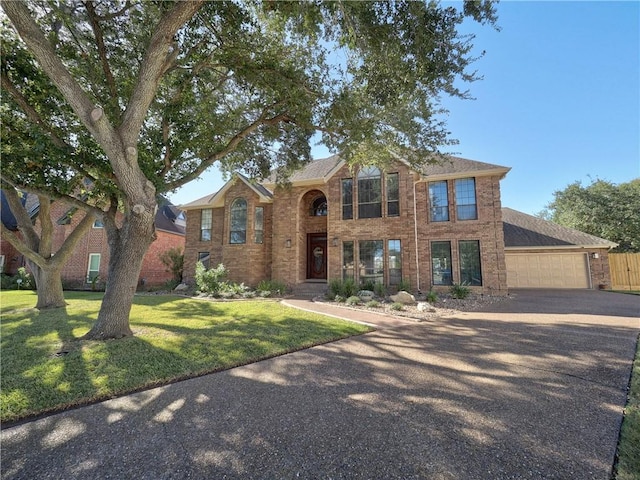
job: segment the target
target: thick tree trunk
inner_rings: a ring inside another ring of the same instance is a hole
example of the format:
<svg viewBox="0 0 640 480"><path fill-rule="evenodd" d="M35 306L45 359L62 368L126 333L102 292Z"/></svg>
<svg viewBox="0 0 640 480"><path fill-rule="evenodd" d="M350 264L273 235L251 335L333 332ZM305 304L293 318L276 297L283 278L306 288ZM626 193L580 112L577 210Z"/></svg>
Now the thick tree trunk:
<svg viewBox="0 0 640 480"><path fill-rule="evenodd" d="M102 340L126 337L133 334L129 324L129 317L144 256L154 238L154 232L153 215L147 213L143 215L131 215L126 217L123 225L120 229L109 234L110 256L107 283L105 293L97 320L91 329L83 338L95 340Z"/></svg>
<svg viewBox="0 0 640 480"><path fill-rule="evenodd" d="M66 306L62 284L60 267L53 267L41 268L34 263L29 261L28 263L35 281L37 292L37 302L36 309L42 309L57 308Z"/></svg>

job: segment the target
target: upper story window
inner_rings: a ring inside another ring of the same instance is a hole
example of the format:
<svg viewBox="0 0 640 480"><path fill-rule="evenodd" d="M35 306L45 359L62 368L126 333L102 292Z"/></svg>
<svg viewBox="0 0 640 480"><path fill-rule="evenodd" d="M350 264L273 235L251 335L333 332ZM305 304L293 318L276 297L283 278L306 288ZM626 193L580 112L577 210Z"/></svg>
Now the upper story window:
<svg viewBox="0 0 640 480"><path fill-rule="evenodd" d="M430 221L435 222L448 221L449 219L448 198L447 181L429 182L429 203Z"/></svg>
<svg viewBox="0 0 640 480"><path fill-rule="evenodd" d="M254 239L255 243L260 244L264 243L263 242L264 216L264 207L256 207L255 211L254 222Z"/></svg>
<svg viewBox="0 0 640 480"><path fill-rule="evenodd" d="M375 167L363 167L358 174L358 218L373 218L382 216L382 198L381 177L380 170Z"/></svg>
<svg viewBox="0 0 640 480"><path fill-rule="evenodd" d="M212 225L212 209L201 209L200 241L211 241Z"/></svg>
<svg viewBox="0 0 640 480"><path fill-rule="evenodd" d="M245 199L240 197L240 198L235 199L231 205L230 214L230 238L229 242L232 244L242 244L246 243L247 215L247 203Z"/></svg>
<svg viewBox="0 0 640 480"><path fill-rule="evenodd" d="M455 179L455 190L457 214L457 220L472 220L477 219L476 190L475 192L475 178Z"/></svg>
<svg viewBox="0 0 640 480"><path fill-rule="evenodd" d="M399 209L399 180L398 173L391 173L386 175L386 192L387 212L387 216L397 216L400 214Z"/></svg>
<svg viewBox="0 0 640 480"><path fill-rule="evenodd" d="M327 208L327 202L325 196L320 196L315 199L312 203L310 213L311 216L327 216L328 209Z"/></svg>
<svg viewBox="0 0 640 480"><path fill-rule="evenodd" d="M342 213L342 220L353 219L353 178L347 178L346 179L342 179L341 184Z"/></svg>

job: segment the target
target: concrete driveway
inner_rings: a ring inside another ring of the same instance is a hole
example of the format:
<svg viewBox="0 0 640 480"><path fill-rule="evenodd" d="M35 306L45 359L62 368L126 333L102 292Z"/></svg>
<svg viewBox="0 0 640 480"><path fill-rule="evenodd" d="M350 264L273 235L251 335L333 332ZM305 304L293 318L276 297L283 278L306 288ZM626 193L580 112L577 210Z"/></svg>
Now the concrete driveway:
<svg viewBox="0 0 640 480"><path fill-rule="evenodd" d="M466 313L429 322L396 324L371 333L223 372L158 388L44 418L2 431L2 478L47 479L236 479L594 479L609 480L639 327L640 297L593 291L521 291L515 292L514 299L492 306L492 311Z"/></svg>

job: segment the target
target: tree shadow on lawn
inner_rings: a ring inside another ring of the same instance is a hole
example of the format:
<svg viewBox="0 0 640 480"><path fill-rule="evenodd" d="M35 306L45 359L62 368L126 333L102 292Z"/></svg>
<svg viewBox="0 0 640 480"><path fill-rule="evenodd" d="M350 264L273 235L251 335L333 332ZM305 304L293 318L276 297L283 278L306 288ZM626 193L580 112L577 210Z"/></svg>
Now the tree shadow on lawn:
<svg viewBox="0 0 640 480"><path fill-rule="evenodd" d="M69 315L66 308L39 312L35 309L12 315L2 327L9 330L2 338L3 357L12 360L3 362L2 390L7 399L21 398L19 411L3 411L6 421L57 411L102 400L179 380L226 369L360 333L363 328L343 323L341 327L324 326L316 321L295 317L281 317L275 322L265 315L238 315L235 308L189 301L176 302L152 319L132 309L132 326L135 336L106 342L96 342L80 339L95 319L82 315ZM176 314L194 320L184 327L170 322ZM167 318L166 322L154 322L163 315ZM7 400L5 407L13 404Z"/></svg>
<svg viewBox="0 0 640 480"><path fill-rule="evenodd" d="M59 478L98 478L103 471L115 477L272 478L512 478L609 478L637 329L618 327L605 334L589 325L548 325L534 329L530 323L450 318L375 332L216 374L142 392L43 419L3 431L3 468L6 478L49 475Z"/></svg>

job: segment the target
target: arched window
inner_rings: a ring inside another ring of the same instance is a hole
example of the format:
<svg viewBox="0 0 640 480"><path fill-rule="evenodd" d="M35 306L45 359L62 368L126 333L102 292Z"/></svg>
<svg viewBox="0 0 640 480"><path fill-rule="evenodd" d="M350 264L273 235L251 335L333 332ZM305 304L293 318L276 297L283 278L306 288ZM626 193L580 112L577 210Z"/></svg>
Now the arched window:
<svg viewBox="0 0 640 480"><path fill-rule="evenodd" d="M242 244L246 243L247 207L247 201L243 198L236 198L231 205L230 216L230 244Z"/></svg>
<svg viewBox="0 0 640 480"><path fill-rule="evenodd" d="M327 203L326 199L324 195L318 197L312 202L310 214L312 216L327 216Z"/></svg>
<svg viewBox="0 0 640 480"><path fill-rule="evenodd" d="M382 216L382 212L381 203L382 199L381 180L381 174L379 169L375 167L364 167L359 172L357 177L358 183L358 218L373 218Z"/></svg>

